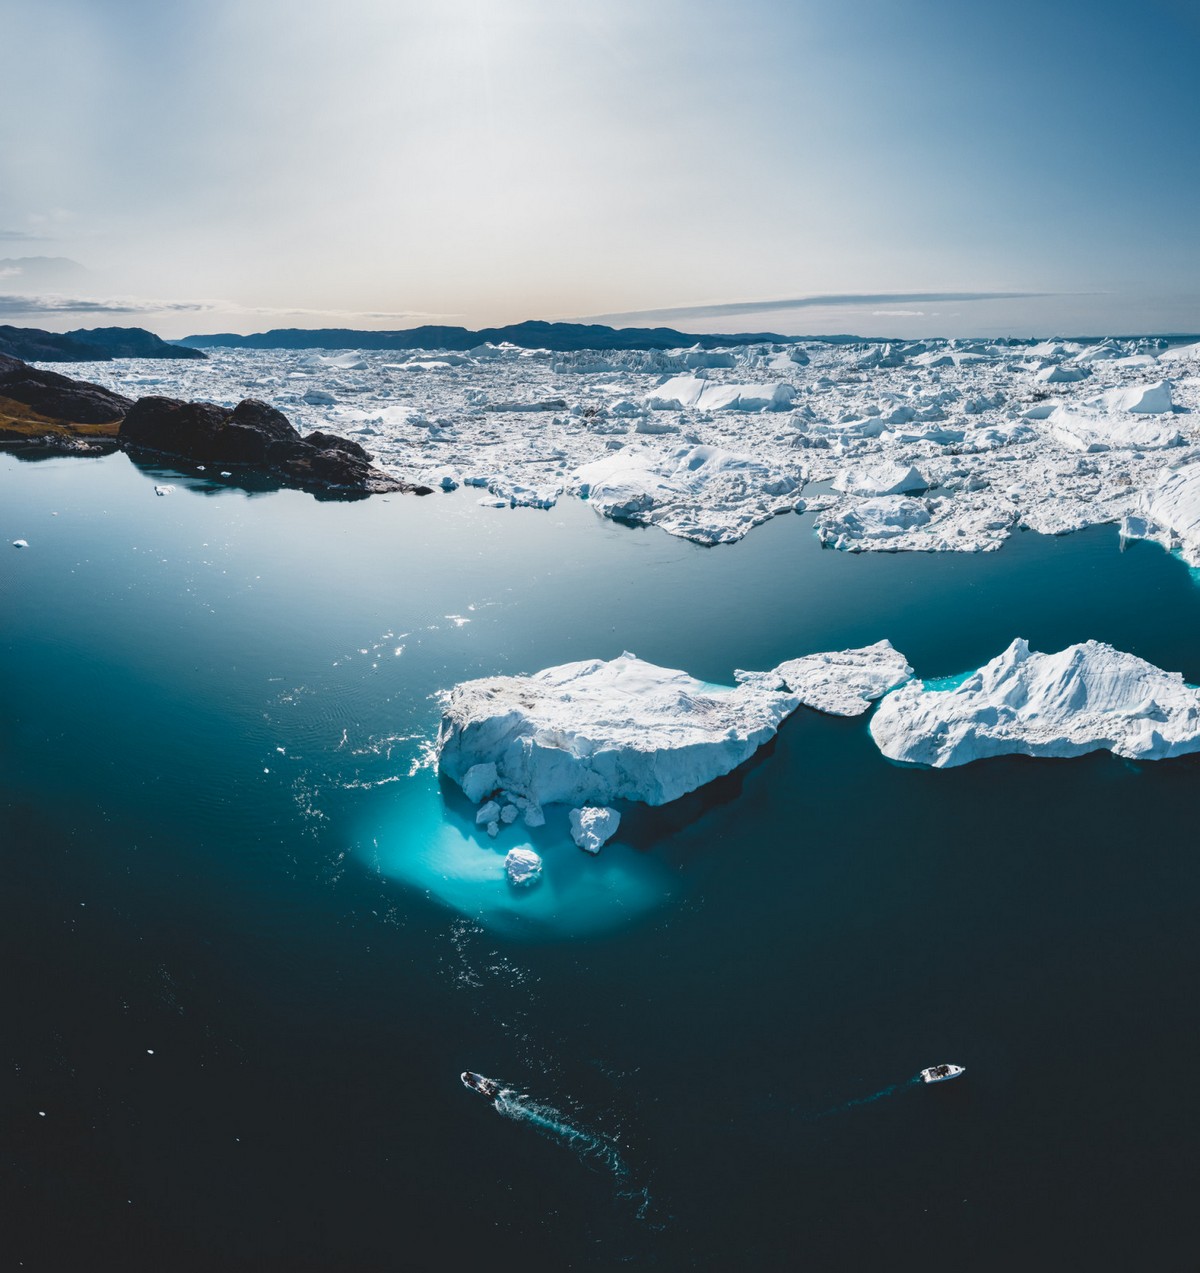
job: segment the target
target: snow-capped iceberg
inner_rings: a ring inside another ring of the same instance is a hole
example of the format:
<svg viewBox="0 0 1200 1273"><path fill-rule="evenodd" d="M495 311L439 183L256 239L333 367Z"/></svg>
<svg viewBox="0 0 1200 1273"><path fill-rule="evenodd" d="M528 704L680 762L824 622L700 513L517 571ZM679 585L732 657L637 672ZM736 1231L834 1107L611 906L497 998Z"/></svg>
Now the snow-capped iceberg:
<svg viewBox="0 0 1200 1273"><path fill-rule="evenodd" d="M1097 641L1087 641L1054 654L1031 652L1027 642L1019 638L1004 652L952 689L927 689L919 682L909 683L885 697L870 724L870 732L882 752L891 759L942 768L960 765L982 758L1010 754L1044 757L1072 757L1103 748L1130 759L1158 759L1200 751L1200 691L1186 684L1179 673L1166 672L1141 659Z"/></svg>
<svg viewBox="0 0 1200 1273"><path fill-rule="evenodd" d="M626 654L610 661L588 660L547 669L529 676L504 676L463 682L448 694L437 742L440 768L459 784L480 764L496 764L499 785L509 794L539 806L550 803L605 805L622 798L659 806L735 769L769 739L799 702L795 695L750 684L728 687L704 683L681 671L661 668Z"/></svg>

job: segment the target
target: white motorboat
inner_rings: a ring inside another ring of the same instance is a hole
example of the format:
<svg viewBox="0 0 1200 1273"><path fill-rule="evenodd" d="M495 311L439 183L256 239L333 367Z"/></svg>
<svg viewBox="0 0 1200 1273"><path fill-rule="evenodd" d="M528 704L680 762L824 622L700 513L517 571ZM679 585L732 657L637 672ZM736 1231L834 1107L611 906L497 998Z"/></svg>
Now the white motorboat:
<svg viewBox="0 0 1200 1273"><path fill-rule="evenodd" d="M466 1071L460 1075L463 1085L491 1100L495 1100L502 1090L501 1085L494 1080L474 1072Z"/></svg>
<svg viewBox="0 0 1200 1273"><path fill-rule="evenodd" d="M958 1077L965 1073L965 1067L952 1064L942 1064L923 1069L919 1076L924 1083L935 1083L944 1082Z"/></svg>

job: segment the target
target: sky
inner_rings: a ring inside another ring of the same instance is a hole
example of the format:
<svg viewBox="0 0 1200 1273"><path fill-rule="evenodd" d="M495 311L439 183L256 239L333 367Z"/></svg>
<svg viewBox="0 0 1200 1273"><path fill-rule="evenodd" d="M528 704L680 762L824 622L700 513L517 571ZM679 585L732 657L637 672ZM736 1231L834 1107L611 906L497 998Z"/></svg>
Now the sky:
<svg viewBox="0 0 1200 1273"><path fill-rule="evenodd" d="M190 5L134 0L0 0L0 113L0 322L59 330L110 324L146 326L166 336L287 326L395 328L430 322L483 326L539 318L673 325L684 330L919 335L1200 332L1200 5L1194 0L1060 2L929 0L492 0L212 0Z"/></svg>

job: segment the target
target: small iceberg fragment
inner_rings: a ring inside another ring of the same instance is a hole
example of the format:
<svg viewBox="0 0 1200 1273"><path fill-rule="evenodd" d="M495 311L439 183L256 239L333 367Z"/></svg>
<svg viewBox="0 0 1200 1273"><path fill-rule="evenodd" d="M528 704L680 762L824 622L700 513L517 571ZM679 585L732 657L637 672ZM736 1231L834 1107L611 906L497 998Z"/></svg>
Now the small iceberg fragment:
<svg viewBox="0 0 1200 1273"><path fill-rule="evenodd" d="M499 781L495 763L488 762L473 766L466 772L461 781L463 792L473 804L477 804L499 788Z"/></svg>
<svg viewBox="0 0 1200 1273"><path fill-rule="evenodd" d="M30 547L28 541L22 538L12 541L12 546L15 548L22 549Z"/></svg>
<svg viewBox="0 0 1200 1273"><path fill-rule="evenodd" d="M535 883L540 879L543 868L543 860L534 850L523 847L518 847L509 850L505 858L505 867L508 879L513 885L527 887Z"/></svg>
<svg viewBox="0 0 1200 1273"><path fill-rule="evenodd" d="M1006 651L951 689L931 689L913 681L885 697L871 722L870 733L883 754L894 760L946 769L986 757L1017 754L1039 757L1070 757L1104 749L1131 760L1161 759L1200 751L1200 690L1187 685L1179 673L1169 672L1094 639L1049 655L1030 651L1027 641L1017 638Z"/></svg>
<svg viewBox="0 0 1200 1273"><path fill-rule="evenodd" d="M163 497L168 496L174 493L176 488L171 484L165 484L163 485L155 485L154 490L155 496Z"/></svg>
<svg viewBox="0 0 1200 1273"><path fill-rule="evenodd" d="M599 808L590 806L570 810L569 817L572 837L577 846L593 854L599 853L600 848L619 830L620 816L616 810L608 807Z"/></svg>

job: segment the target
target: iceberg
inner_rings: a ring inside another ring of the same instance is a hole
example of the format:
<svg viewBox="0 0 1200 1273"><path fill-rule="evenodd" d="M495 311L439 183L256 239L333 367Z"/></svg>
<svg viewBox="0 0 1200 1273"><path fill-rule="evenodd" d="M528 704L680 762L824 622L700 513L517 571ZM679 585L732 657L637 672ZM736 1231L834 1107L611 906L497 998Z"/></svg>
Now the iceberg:
<svg viewBox="0 0 1200 1273"><path fill-rule="evenodd" d="M627 653L611 661L587 660L558 666L527 676L503 676L463 682L448 693L436 745L440 769L460 785L479 764L494 764L504 792L534 804L605 805L622 798L657 805L667 803L733 770L765 743L800 703L795 695L750 684L728 687L704 683L681 671L658 667ZM481 825L499 815L486 808L476 816Z"/></svg>
<svg viewBox="0 0 1200 1273"><path fill-rule="evenodd" d="M570 810L569 817L572 837L577 846L592 854L598 853L600 849L617 832L620 821L620 815L615 809L609 808L584 807Z"/></svg>
<svg viewBox="0 0 1200 1273"><path fill-rule="evenodd" d="M897 463L886 463L842 471L833 479L832 484L834 490L850 494L872 496L899 495L927 490L930 484L915 467Z"/></svg>
<svg viewBox="0 0 1200 1273"><path fill-rule="evenodd" d="M601 516L640 523L658 525L672 533L707 544L734 542L757 524L792 506L801 484L799 478L754 459L711 446L685 445L662 451L643 446L625 446L603 458L575 469L569 480L571 490L589 501ZM788 495L794 498L785 506L782 502Z"/></svg>
<svg viewBox="0 0 1200 1273"><path fill-rule="evenodd" d="M1157 382L1111 389L1088 401L1085 405L1108 411L1124 411L1143 414L1164 414L1173 411L1172 383L1169 379Z"/></svg>
<svg viewBox="0 0 1200 1273"><path fill-rule="evenodd" d="M603 807L620 798L660 806L734 770L774 735L782 721L801 705L844 717L863 713L874 700L911 678L912 668L885 639L870 646L792 659L767 672L737 672L733 688L700 681L679 670L662 668L626 653L610 661L588 660L553 667L528 676L503 676L463 682L446 695L436 747L439 766L473 800L489 800L475 817L479 826L503 820L503 811L491 796L498 785L511 806L524 807L527 826L542 825L542 804L574 804L570 819L575 836L604 834L593 851L617 829L617 814Z"/></svg>
<svg viewBox="0 0 1200 1273"><path fill-rule="evenodd" d="M1141 493L1135 511L1125 517L1121 526L1122 539L1148 539L1159 543L1169 551L1177 551L1191 567L1200 567L1200 461L1174 470L1165 470L1157 482Z"/></svg>
<svg viewBox="0 0 1200 1273"><path fill-rule="evenodd" d="M738 682L785 689L796 696L804 706L830 714L850 717L867 711L871 703L912 678L913 670L904 657L886 639L869 646L837 652L815 654L784 662L771 672L736 672Z"/></svg>
<svg viewBox="0 0 1200 1273"><path fill-rule="evenodd" d="M985 491L940 499L923 499L904 496L879 496L823 512L816 521L816 534L822 544L844 551L952 551L969 552L994 551L1002 545L1016 520L1016 509L1010 498Z"/></svg>
<svg viewBox="0 0 1200 1273"><path fill-rule="evenodd" d="M541 876L543 868L542 858L533 850L525 847L516 847L508 851L505 858L505 867L508 879L513 884L519 886L529 886L536 882Z"/></svg>
<svg viewBox="0 0 1200 1273"><path fill-rule="evenodd" d="M765 384L720 384L698 375L681 375L672 378L645 395L644 402L653 410L671 410L694 409L698 410L781 411L790 408L796 394L794 387L786 382L777 382Z"/></svg>
<svg viewBox="0 0 1200 1273"><path fill-rule="evenodd" d="M1047 422L1049 433L1059 444L1071 450L1087 453L1126 449L1161 449L1182 445L1184 440L1180 431L1173 423L1136 417L1096 416L1059 406L1049 416Z"/></svg>
<svg viewBox="0 0 1200 1273"><path fill-rule="evenodd" d="M1031 651L1026 641L1018 638L1001 654L952 689L932 689L913 681L885 697L871 722L869 731L885 757L944 769L987 757L1014 754L1042 757L1069 757L1103 749L1129 759L1158 759L1200 751L1200 690L1185 684L1180 673L1167 672L1135 656L1092 639L1051 655Z"/></svg>

